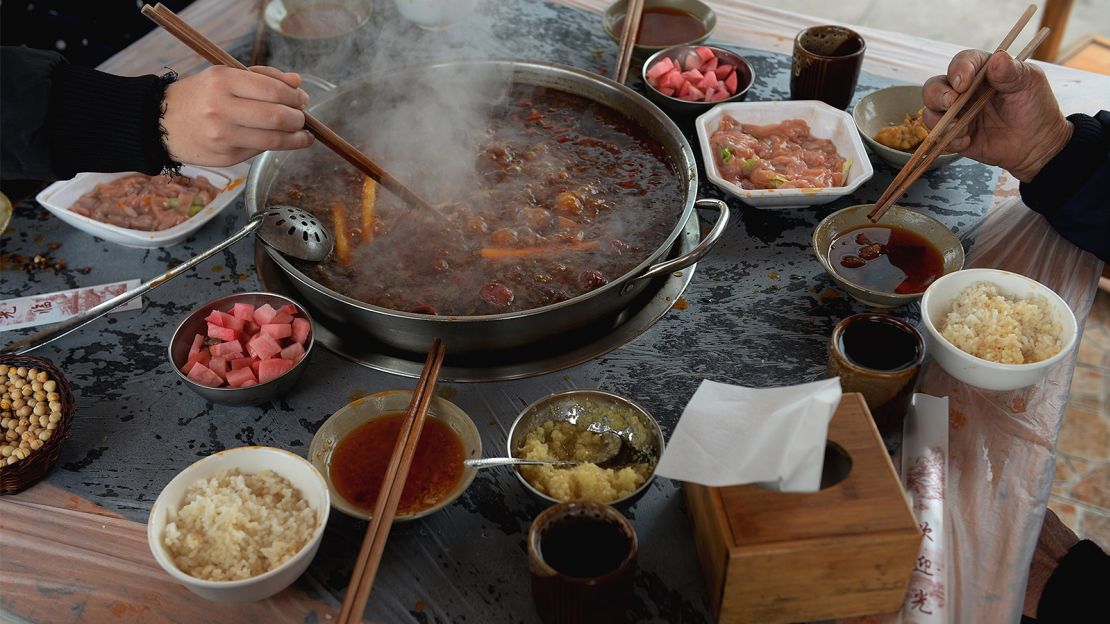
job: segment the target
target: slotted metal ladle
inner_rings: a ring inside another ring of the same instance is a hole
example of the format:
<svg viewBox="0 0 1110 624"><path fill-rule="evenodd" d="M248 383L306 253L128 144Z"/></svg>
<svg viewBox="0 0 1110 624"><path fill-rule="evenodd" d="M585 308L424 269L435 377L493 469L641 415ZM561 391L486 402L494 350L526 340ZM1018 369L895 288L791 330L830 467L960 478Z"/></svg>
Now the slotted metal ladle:
<svg viewBox="0 0 1110 624"><path fill-rule="evenodd" d="M176 277L251 234L256 233L263 242L280 252L291 257L312 262L322 261L331 253L334 243L324 226L310 213L291 206L272 206L254 215L243 228L224 241L134 289L107 300L91 308L87 311L26 338L11 343L0 349L0 353L23 354L49 343L78 329L118 307Z"/></svg>

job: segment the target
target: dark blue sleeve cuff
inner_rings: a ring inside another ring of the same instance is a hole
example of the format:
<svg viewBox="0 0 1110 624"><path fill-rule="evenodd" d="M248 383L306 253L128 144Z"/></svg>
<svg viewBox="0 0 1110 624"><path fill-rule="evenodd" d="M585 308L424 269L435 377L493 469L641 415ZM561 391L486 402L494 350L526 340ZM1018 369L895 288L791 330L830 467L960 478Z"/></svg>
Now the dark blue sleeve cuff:
<svg viewBox="0 0 1110 624"><path fill-rule="evenodd" d="M1074 126L1073 136L1062 151L1046 164L1032 182L1020 184L1020 193L1025 204L1040 213L1048 215L1067 202L1099 168L1105 164L1107 145L1110 140L1110 114L1104 111L1097 118L1079 113L1066 117Z"/></svg>

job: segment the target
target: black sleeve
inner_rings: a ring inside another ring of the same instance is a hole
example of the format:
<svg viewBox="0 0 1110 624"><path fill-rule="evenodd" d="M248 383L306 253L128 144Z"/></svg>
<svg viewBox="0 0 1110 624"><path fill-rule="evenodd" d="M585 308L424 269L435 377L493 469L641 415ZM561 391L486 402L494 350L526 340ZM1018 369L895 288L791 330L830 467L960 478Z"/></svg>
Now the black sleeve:
<svg viewBox="0 0 1110 624"><path fill-rule="evenodd" d="M1091 540L1082 540L1071 548L1060 561L1046 583L1037 606L1037 621L1043 624L1087 622L1092 614L1106 613L1105 603L1107 590L1110 586L1110 557Z"/></svg>
<svg viewBox="0 0 1110 624"><path fill-rule="evenodd" d="M1064 237L1076 245L1095 254L1105 261L1110 261L1110 112L1102 111L1094 117L1081 114L1070 115L1068 119L1074 126L1073 139L1038 174L1034 180L1020 185L1021 196L1026 205L1045 216L1051 225Z"/></svg>
<svg viewBox="0 0 1110 624"><path fill-rule="evenodd" d="M7 179L29 179L48 180L72 177L82 171L135 171L155 175L166 167L176 166L165 150L160 122L165 88L173 79L172 73L166 76L121 77L69 64L57 53L14 47L0 47L0 109L2 113L2 150L0 154L0 177Z"/></svg>

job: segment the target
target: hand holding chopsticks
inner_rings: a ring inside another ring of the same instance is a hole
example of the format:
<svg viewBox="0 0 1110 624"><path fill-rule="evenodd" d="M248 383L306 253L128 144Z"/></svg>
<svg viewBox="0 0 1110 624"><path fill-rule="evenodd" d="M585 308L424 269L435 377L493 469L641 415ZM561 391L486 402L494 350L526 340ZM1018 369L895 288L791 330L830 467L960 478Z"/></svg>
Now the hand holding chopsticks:
<svg viewBox="0 0 1110 624"><path fill-rule="evenodd" d="M324 124L306 112L305 117L305 128L327 147L384 187L409 203L425 209L434 210L430 204L380 167L359 150ZM142 13L214 65L224 65L246 71L251 71L228 53L178 17L175 13L160 3L154 6L143 5Z"/></svg>
<svg viewBox="0 0 1110 624"><path fill-rule="evenodd" d="M932 164L951 142L963 132L997 92L992 86L980 87L986 78L988 66L984 63L975 76L970 86L960 95L932 129L913 155L884 192L868 216L874 222L878 221L885 213ZM1037 9L1031 4L1000 44L997 51L1005 51L1013 42ZM1017 57L1019 61L1027 60L1048 35L1049 29L1043 27ZM957 117L969 102L973 102L962 116Z"/></svg>
<svg viewBox="0 0 1110 624"><path fill-rule="evenodd" d="M362 617L397 509L434 391L439 372L445 356L445 349L440 340L435 339L416 387L384 477L384 481L375 504L370 523L362 543L338 619L338 624L350 624L362 621Z"/></svg>

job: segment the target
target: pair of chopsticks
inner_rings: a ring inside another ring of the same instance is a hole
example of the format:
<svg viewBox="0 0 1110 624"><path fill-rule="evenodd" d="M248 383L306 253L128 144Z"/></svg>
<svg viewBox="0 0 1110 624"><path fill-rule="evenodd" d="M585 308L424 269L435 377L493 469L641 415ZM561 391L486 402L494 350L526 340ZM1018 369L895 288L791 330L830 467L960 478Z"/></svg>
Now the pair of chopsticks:
<svg viewBox="0 0 1110 624"><path fill-rule="evenodd" d="M626 81L633 51L638 34L645 0L628 0L620 39L616 69L614 73L615 80L622 84Z"/></svg>
<svg viewBox="0 0 1110 624"><path fill-rule="evenodd" d="M432 346L409 405L406 418L403 423L371 516L371 521L363 540L339 615L337 624L348 624L361 623L364 611L385 546L424 423L428 407L434 395L435 386L445 354L445 348L437 337Z"/></svg>
<svg viewBox="0 0 1110 624"><path fill-rule="evenodd" d="M961 134L986 106L997 91L992 87L980 88L986 77L986 62L977 73L968 89L959 96L930 132L884 192L868 215L872 222L877 222L888 211L895 201L908 191L909 187L921 177L954 139ZM1036 11L1036 5L1030 5L999 45L996 51L1006 51ZM1020 61L1025 61L1032 55L1051 31L1046 27L1041 29L1016 58ZM974 97L974 101L963 115L956 117Z"/></svg>
<svg viewBox="0 0 1110 624"><path fill-rule="evenodd" d="M407 202L425 209L434 210L430 204L380 167L359 150L324 124L306 112L305 117L305 128L327 147L368 176ZM228 53L178 17L175 13L159 2L156 6L144 5L141 12L187 46L214 65L223 65L246 71L250 70Z"/></svg>

